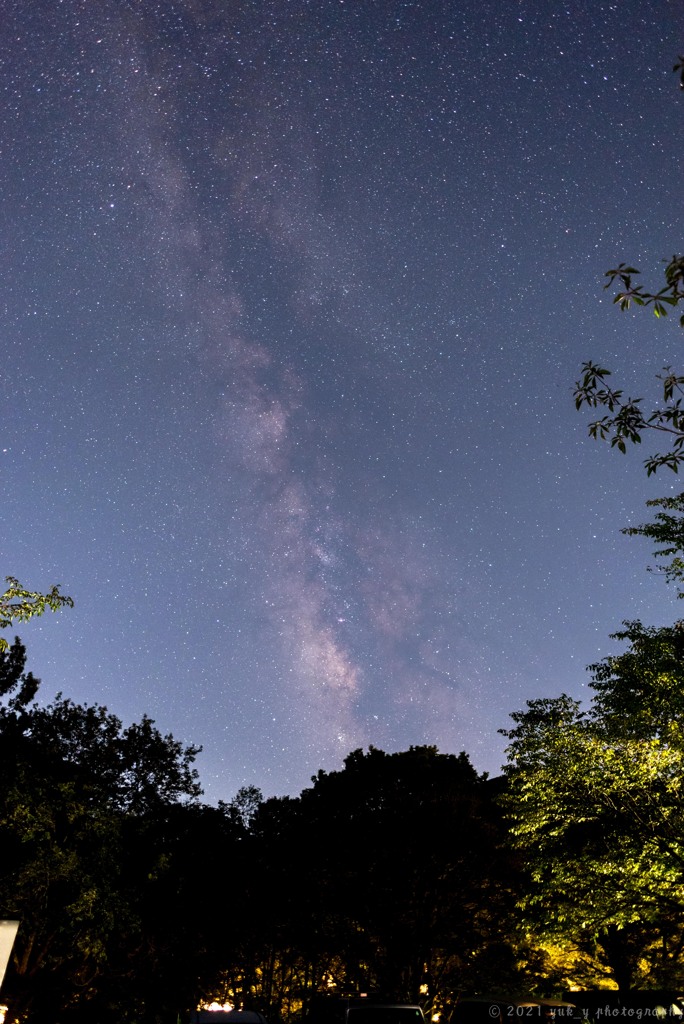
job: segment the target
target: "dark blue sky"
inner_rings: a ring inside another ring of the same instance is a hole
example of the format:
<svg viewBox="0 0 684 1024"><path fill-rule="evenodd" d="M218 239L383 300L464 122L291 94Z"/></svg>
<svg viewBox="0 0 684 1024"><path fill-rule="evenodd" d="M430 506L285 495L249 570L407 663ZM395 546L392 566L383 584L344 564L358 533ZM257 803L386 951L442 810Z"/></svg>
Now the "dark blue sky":
<svg viewBox="0 0 684 1024"><path fill-rule="evenodd" d="M163 730L205 747L198 764L208 799L229 798L245 783L296 794L318 768L335 769L349 750L372 743L389 751L432 742L445 752L467 750L478 769L498 772L508 714L536 696L587 692L584 666L617 647L607 636L625 618L671 622L680 610L665 584L645 572L649 547L618 528L645 520L644 499L680 490L672 474L647 481L638 451L624 459L586 439L586 418L575 414L571 394L582 360L594 357L642 395L661 366L678 361L682 342L676 323L618 313L601 289L603 272L624 258L657 282L662 259L681 247L683 101L670 68L684 48L684 7L679 0L506 1L216 0L7 2L3 8L0 129L3 571L38 589L60 581L76 608L21 630L45 700L59 690L76 700L103 703L127 722L148 712Z"/></svg>

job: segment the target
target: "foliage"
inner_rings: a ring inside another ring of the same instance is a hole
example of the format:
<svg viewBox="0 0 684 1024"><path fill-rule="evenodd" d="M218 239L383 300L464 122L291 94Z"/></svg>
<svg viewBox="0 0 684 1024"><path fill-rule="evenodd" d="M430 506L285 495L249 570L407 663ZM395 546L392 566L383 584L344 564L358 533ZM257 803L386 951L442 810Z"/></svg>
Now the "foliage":
<svg viewBox="0 0 684 1024"><path fill-rule="evenodd" d="M631 621L615 638L628 641L628 650L592 666L594 698L588 712L568 696L528 702L526 711L513 714L514 728L504 731L509 740L507 773L509 784L505 799L515 842L531 872L531 885L522 903L529 922L545 936L582 936L601 945L619 985L628 987L643 949L650 948L653 967L660 979L679 982L678 968L668 961L668 949L681 945L672 941L684 908L684 631L681 625L656 629Z"/></svg>
<svg viewBox="0 0 684 1024"><path fill-rule="evenodd" d="M0 629L9 627L13 622L26 622L36 616L41 616L48 610L57 611L63 607L73 607L74 601L69 597L61 594L59 585L55 585L47 594L26 590L15 577L6 576L7 589L0 597ZM4 638L0 638L0 652L8 650L8 643Z"/></svg>
<svg viewBox="0 0 684 1024"><path fill-rule="evenodd" d="M252 785L241 787L231 802L227 804L220 800L219 805L230 820L244 830L248 830L258 812L263 800L262 792L258 787Z"/></svg>
<svg viewBox="0 0 684 1024"><path fill-rule="evenodd" d="M448 1014L450 998L458 991L486 991L494 985L509 986L509 992L525 987L518 963L514 910L518 868L504 843L505 833L495 797L497 784L477 774L466 755L442 755L433 747L414 747L394 755L372 748L350 752L341 771L318 773L300 797L265 800L251 818L245 852L248 900L257 928L246 926L239 958L226 977L226 995L237 1002L254 1000L268 1017L281 1017L307 1008L315 991L382 991L398 999L426 1002Z"/></svg>
<svg viewBox="0 0 684 1024"><path fill-rule="evenodd" d="M25 673L26 651L19 638L15 637L14 643L10 647L5 641L5 647L0 649L0 699L6 700L6 706L0 706L0 720L5 727L9 716L15 716L22 711L33 701L40 683L31 673Z"/></svg>
<svg viewBox="0 0 684 1024"><path fill-rule="evenodd" d="M653 522L635 527L624 528L622 532L628 535L638 535L647 537L662 546L653 551L656 557L673 558L668 565L659 567L668 582L684 583L684 511L684 493L675 496L649 500L646 504L651 507L657 507L667 510L656 514ZM684 597L684 590L680 589L677 596L680 598Z"/></svg>
<svg viewBox="0 0 684 1024"><path fill-rule="evenodd" d="M191 746L185 747L171 735L162 735L148 716L143 716L140 722L124 727L121 721L101 705L79 705L61 696L45 708L35 708L24 724L26 736L37 741L63 765L72 765L88 775L94 800L104 801L107 806L127 814L143 814L180 799L196 799L202 793L197 770L192 766L201 747Z"/></svg>
<svg viewBox="0 0 684 1024"><path fill-rule="evenodd" d="M624 623L624 629L612 635L611 639L628 642L628 649L617 655L609 656L588 668L593 674L592 687L594 694L591 715L593 726L609 736L659 741L668 745L684 746L684 623L679 622L667 627L645 627L639 620Z"/></svg>
<svg viewBox="0 0 684 1024"><path fill-rule="evenodd" d="M647 949L656 983L682 982L676 965L684 939L680 922L684 903L684 625L651 628L630 621L613 637L627 644L625 651L591 666L593 697L588 712L568 696L528 702L526 710L512 715L514 727L503 732L509 738L506 803L515 841L529 867L532 884L522 903L529 920L543 935L565 937L569 931L583 947L599 946L620 987L630 987L642 956ZM576 408L601 409L605 414L589 424L589 434L625 454L628 444L640 444L648 431L668 442L665 449L644 460L648 476L665 466L676 472L684 459L684 377L668 366L658 375L663 399L652 412L644 411L642 398L629 396L609 383L610 371L595 362L584 363L574 394ZM606 273L606 289L617 288L613 302L623 311L648 306L660 320L684 300L684 256L676 254L666 263L663 287L650 292L637 280L638 269L623 262ZM657 543L655 556L671 560L662 568L667 581L684 579L684 495L648 502L661 509L653 522L622 531L647 537ZM683 57L672 70L684 74Z"/></svg>
<svg viewBox="0 0 684 1024"><path fill-rule="evenodd" d="M627 443L640 444L644 431L654 431L667 437L670 449L648 457L644 463L649 476L665 465L676 473L684 457L684 377L667 367L657 376L662 388L662 404L649 414L643 411L641 398L625 397L624 391L610 386L606 381L611 374L609 370L590 361L583 364L580 378L575 385L574 397L577 410L584 406L607 409L607 414L589 424L589 434L596 439L605 440L624 454L627 449ZM618 290L613 300L623 312L634 306L651 307L656 318L663 318L684 299L684 256L675 254L666 264L664 286L653 293L634 281L639 270L622 262L617 267L606 272L606 290L618 283ZM680 57L672 71L684 73L684 59ZM684 313L679 318L680 326L684 327Z"/></svg>
<svg viewBox="0 0 684 1024"><path fill-rule="evenodd" d="M665 286L655 294L645 291L641 284L633 284L633 276L639 273L637 269L622 263L615 269L607 271L605 275L609 279L604 288L608 289L618 280L622 288L613 299L613 303L618 305L622 311L628 310L632 304L639 306L652 306L656 318L666 317L668 311L667 307L676 307L684 295L684 257L674 255L667 265L665 271ZM680 326L684 327L684 313L680 318Z"/></svg>
<svg viewBox="0 0 684 1024"><path fill-rule="evenodd" d="M651 456L644 461L648 475L655 473L659 467L666 466L677 472L684 455L684 409L682 402L684 395L684 378L667 366L657 378L661 383L663 396L662 405L649 414L642 409L641 398L625 397L623 390L612 388L606 381L611 374L609 370L589 361L582 365L582 377L576 382L574 396L576 407L605 408L609 413L589 424L589 434L596 439L609 441L611 446L625 454L628 443L639 444L645 431L654 431L669 436L671 450ZM674 255L665 268L665 286L655 293L646 291L632 280L639 270L623 263L605 273L609 280L605 287L609 288L617 281L621 287L613 301L624 311L633 306L651 306L656 317L661 318L667 315L668 308L676 307L684 297L684 257ZM680 318L680 325L684 327L684 313Z"/></svg>
<svg viewBox="0 0 684 1024"><path fill-rule="evenodd" d="M149 946L159 927L147 909L151 894L175 868L167 853L152 836L159 835L174 808L192 807L201 790L192 764L199 748L182 746L170 736L162 736L148 717L126 728L104 707L79 705L60 697L45 708L31 703L40 682L25 671L26 652L18 638L6 652L0 652L0 693L5 699L0 711L0 844L4 864L0 880L0 916L18 917L21 923L6 981L8 1000L16 1017L40 1021L78 1020L79 1007L93 1008L107 991L116 1003L114 1020L126 1020L124 1009L135 1008L150 972L160 974L163 959L151 957ZM94 1018L104 1022L111 1019L102 1003Z"/></svg>
<svg viewBox="0 0 684 1024"><path fill-rule="evenodd" d="M606 380L611 371L587 361L582 368L583 377L576 383L574 395L576 408L580 409L584 405L594 408L601 406L607 408L610 414L589 424L589 434L596 439L606 440L624 454L628 443L640 444L644 430L652 430L670 435L671 450L648 457L644 463L649 477L659 468L665 465L677 473L684 456L684 408L682 404L684 377L677 375L668 367L656 378L662 382L663 394L663 404L649 415L641 409L641 398L624 397L623 391L614 389L607 385Z"/></svg>

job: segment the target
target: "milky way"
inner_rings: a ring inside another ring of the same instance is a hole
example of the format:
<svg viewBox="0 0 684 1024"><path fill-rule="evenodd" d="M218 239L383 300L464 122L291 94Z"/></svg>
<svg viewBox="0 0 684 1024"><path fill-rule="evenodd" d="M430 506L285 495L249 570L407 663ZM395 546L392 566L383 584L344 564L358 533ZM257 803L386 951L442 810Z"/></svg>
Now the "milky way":
<svg viewBox="0 0 684 1024"><path fill-rule="evenodd" d="M2 46L2 212L3 559L6 572L37 588L59 582L77 601L74 611L29 625L22 633L45 700L59 690L77 700L103 703L127 721L147 713L178 738L205 746L198 763L208 799L227 798L251 782L271 793L297 792L318 768L337 768L348 750L371 743L391 751L422 743L469 752L478 770L498 771L508 714L535 696L585 692L585 665L613 649L607 635L626 617L671 622L678 608L663 583L644 573L649 551L618 528L644 519L643 500L678 489L672 478L645 479L638 453L624 460L588 441L570 392L584 358L609 364L635 391L680 352L676 326L618 313L601 290L603 272L624 257L655 279L681 240L681 100L671 68L684 44L683 5L663 0L477 3L334 0L113 2L6 3Z"/></svg>

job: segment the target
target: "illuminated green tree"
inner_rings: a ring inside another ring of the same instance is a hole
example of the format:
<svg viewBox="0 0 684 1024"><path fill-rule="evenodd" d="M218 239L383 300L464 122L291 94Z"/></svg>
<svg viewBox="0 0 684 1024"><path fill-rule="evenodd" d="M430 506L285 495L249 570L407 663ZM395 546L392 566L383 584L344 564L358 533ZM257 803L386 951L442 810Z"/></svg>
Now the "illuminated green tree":
<svg viewBox="0 0 684 1024"><path fill-rule="evenodd" d="M681 967L672 955L673 941L679 953L684 892L684 634L679 626L653 630L631 622L616 638L629 641L627 651L592 666L594 699L588 712L568 696L528 702L526 710L513 714L514 727L504 733L509 738L506 806L510 816L513 837L531 872L531 885L522 902L531 926L547 936L575 935L576 940L602 944L620 986L629 988L639 956L659 938L660 953L652 962L652 975L661 983L681 980Z"/></svg>

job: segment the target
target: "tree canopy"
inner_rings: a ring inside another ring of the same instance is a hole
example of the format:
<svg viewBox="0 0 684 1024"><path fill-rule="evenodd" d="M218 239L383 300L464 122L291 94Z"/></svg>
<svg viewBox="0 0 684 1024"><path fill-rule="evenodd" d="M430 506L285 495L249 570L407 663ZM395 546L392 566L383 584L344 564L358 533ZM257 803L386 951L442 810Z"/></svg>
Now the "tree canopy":
<svg viewBox="0 0 684 1024"><path fill-rule="evenodd" d="M531 874L531 883L522 902L527 921L539 934L555 937L571 934L580 945L601 949L612 976L625 989L637 981L649 985L680 984L684 931L681 924L684 900L684 622L651 628L638 621L628 621L612 638L626 647L590 666L592 698L588 709L566 695L528 702L526 710L512 714L514 726L504 732L509 740L506 802L514 842ZM656 541L655 557L669 560L662 570L665 579L681 585L684 548L684 494L647 503L658 510L653 521L622 531Z"/></svg>
<svg viewBox="0 0 684 1024"><path fill-rule="evenodd" d="M615 979L626 988L634 981L638 964L648 963L647 983L672 983L679 980L679 956L684 944L681 922L684 905L684 623L652 628L632 620L612 637L627 648L590 666L592 699L588 709L567 695L530 701L525 710L512 715L514 726L504 732L509 741L505 805L510 817L512 836L532 877L522 902L528 922L543 936L575 935L581 941L602 945ZM655 532L658 542L668 541L667 556L682 550L668 524L657 521ZM628 532L653 536L648 524Z"/></svg>
<svg viewBox="0 0 684 1024"><path fill-rule="evenodd" d="M526 711L512 715L516 727L505 732L509 739L508 789L505 797L514 840L530 872L532 882L522 901L527 921L540 934L555 937L570 935L608 948L613 975L620 985L629 988L645 949L653 947L651 981L668 979L668 942L674 930L681 940L680 922L684 908L684 743L682 737L681 661L673 657L672 639L630 624L631 647L626 654L594 666L597 695L588 713L568 696L528 702ZM649 690L657 697L655 706L644 713L642 701ZM631 957L626 959L624 944L631 937ZM643 682L638 669L646 667L647 679ZM633 942L638 932L642 942Z"/></svg>
<svg viewBox="0 0 684 1024"><path fill-rule="evenodd" d="M0 838L3 868L0 878L0 915L21 920L6 981L7 995L16 1019L57 1022L65 1014L76 1021L78 1006L95 1006L106 978L110 986L125 982L126 1000L136 1003L135 966L140 970L142 952L154 931L144 905L171 867L167 853L149 840L159 830L173 808L192 805L202 793L193 763L199 748L183 746L171 736L163 736L148 717L127 728L104 707L79 705L59 696L46 707L33 702L40 682L25 670L26 652L19 638L0 655ZM122 962L118 950L126 944L126 957Z"/></svg>

